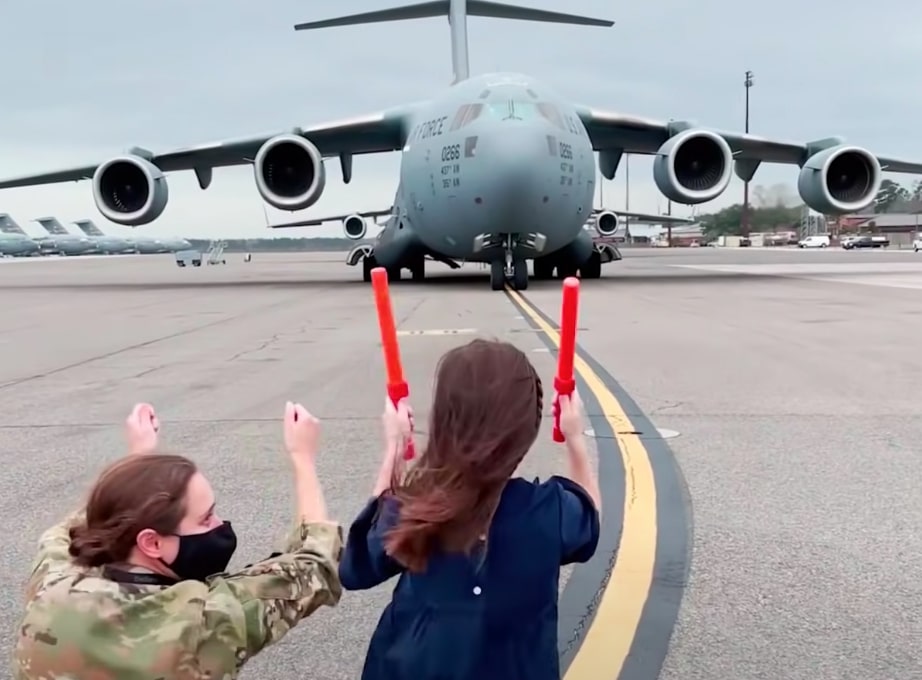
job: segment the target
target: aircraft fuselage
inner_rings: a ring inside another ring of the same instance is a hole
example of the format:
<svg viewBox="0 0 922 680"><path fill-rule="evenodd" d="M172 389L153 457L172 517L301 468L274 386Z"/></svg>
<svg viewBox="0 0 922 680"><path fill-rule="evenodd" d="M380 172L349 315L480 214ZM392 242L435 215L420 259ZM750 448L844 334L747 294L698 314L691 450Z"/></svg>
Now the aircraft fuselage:
<svg viewBox="0 0 922 680"><path fill-rule="evenodd" d="M39 244L26 236L19 237L15 236L8 236L4 234L0 239L0 255L7 256L15 256L38 255L40 252Z"/></svg>
<svg viewBox="0 0 922 680"><path fill-rule="evenodd" d="M377 256L389 240L401 240L399 231L406 227L426 250L451 258L473 261L491 261L503 257L509 247L517 258L532 258L558 251L579 238L592 206L595 177L594 159L590 139L574 109L548 87L525 75L501 73L484 75L459 82L419 111L411 123L401 159L400 188L394 204L398 211L385 232L395 227L399 233L381 234L384 242L374 248Z"/></svg>

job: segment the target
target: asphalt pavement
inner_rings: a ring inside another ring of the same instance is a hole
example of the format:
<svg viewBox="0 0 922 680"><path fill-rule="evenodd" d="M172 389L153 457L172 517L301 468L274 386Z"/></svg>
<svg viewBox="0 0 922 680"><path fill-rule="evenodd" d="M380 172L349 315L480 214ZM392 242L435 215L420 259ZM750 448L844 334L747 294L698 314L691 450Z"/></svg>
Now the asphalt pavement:
<svg viewBox="0 0 922 680"><path fill-rule="evenodd" d="M606 513L611 572L646 531L658 557L637 629L614 625L599 601L614 609L633 598L615 577L585 588L603 562L566 572L561 587L568 607L586 610L572 636L578 648L588 632L650 649L644 666L598 667L598 679L651 677L718 680L744 678L861 679L922 677L922 533L919 386L922 382L921 258L910 251L863 252L704 248L633 250L582 286L579 343L615 401L586 399L591 408L631 413L650 431L639 433L637 455L673 464L681 487L670 505L659 499L653 529L636 518L645 492L628 473L610 477L625 511ZM280 412L286 399L299 400L324 421L324 444L320 465L330 510L346 524L367 500L379 455L384 379L371 290L338 254L255 255L250 264L231 253L225 266L179 269L168 256L0 262L0 448L6 460L0 504L8 520L7 543L0 562L8 596L0 606L0 625L11 640L20 613L21 589L39 532L78 504L99 468L122 454L121 421L136 400L152 401L162 416L166 448L193 456L216 486L221 514L234 521L241 543L232 567L260 558L281 535L292 513L291 482L281 448ZM422 445L434 366L442 352L475 336L505 338L528 351L548 386L554 374L555 348L522 304L553 324L560 306L560 282L535 282L522 298L489 290L487 271L473 265L453 273L433 262L429 282L394 284L395 309ZM388 584L368 593L345 595L338 609L321 611L248 666L243 677L356 679L365 645L391 590ZM550 439L549 404L544 431L521 473L542 477L562 471L561 455ZM630 471L628 434L614 432L597 448L603 457L621 447L622 469ZM681 568L664 572L661 556L672 554ZM656 608L668 598L682 602L678 610Z"/></svg>

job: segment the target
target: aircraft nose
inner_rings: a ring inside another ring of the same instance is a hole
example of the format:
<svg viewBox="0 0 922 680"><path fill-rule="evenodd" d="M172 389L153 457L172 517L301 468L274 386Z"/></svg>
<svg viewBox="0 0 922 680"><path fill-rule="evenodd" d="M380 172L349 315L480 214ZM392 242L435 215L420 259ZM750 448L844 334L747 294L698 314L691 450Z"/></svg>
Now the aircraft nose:
<svg viewBox="0 0 922 680"><path fill-rule="evenodd" d="M483 201L488 202L492 210L503 213L506 220L518 221L517 217L526 218L548 201L553 181L559 182L560 173L554 171L558 164L556 154L551 154L549 137L534 126L510 124L478 144L478 165L483 168L485 181Z"/></svg>

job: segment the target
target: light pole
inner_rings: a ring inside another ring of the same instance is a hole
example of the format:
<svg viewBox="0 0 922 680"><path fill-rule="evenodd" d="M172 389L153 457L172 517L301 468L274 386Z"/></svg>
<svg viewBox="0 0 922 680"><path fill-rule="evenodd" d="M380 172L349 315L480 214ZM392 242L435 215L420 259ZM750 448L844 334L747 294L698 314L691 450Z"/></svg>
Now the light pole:
<svg viewBox="0 0 922 680"><path fill-rule="evenodd" d="M745 73L745 79L744 83L745 91L745 125L744 130L747 135L749 133L750 113L750 89L753 84L753 72L748 69ZM742 236L748 237L750 232L749 215L749 181L744 181L744 190L742 216Z"/></svg>

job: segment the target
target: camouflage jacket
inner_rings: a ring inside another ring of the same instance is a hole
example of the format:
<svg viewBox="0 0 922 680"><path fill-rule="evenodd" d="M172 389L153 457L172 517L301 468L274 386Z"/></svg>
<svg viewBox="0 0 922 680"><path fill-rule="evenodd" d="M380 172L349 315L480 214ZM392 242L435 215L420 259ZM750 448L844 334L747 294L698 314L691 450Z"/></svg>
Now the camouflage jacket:
<svg viewBox="0 0 922 680"><path fill-rule="evenodd" d="M171 586L124 584L103 578L100 570L87 570L73 565L68 554L69 526L82 518L79 513L43 533L27 590L26 613L17 633L13 663L13 677L17 680L61 680L75 678L151 680L168 678L182 680L235 679L244 663L264 648L278 641L299 622L322 605L336 606L342 594L337 568L342 552L342 529L334 523L299 524L288 535L283 552L235 573L212 576L207 582L183 581Z"/></svg>

